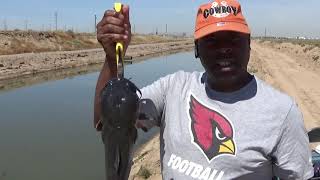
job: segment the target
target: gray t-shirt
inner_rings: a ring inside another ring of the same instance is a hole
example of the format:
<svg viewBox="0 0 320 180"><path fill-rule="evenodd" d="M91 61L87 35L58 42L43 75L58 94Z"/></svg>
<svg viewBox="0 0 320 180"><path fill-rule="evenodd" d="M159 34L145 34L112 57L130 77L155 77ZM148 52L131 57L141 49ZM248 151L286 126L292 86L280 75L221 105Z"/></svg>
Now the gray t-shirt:
<svg viewBox="0 0 320 180"><path fill-rule="evenodd" d="M213 91L206 86L205 73L198 72L190 73L180 71L162 78L150 85L142 89L143 98L149 98L153 100L162 116L160 124L160 150L162 177L166 180L180 180L191 179L206 180L237 179L270 180L273 174L283 179L307 179L313 177L313 170L311 162L311 152L302 115L293 99L268 85L256 77L248 84L238 91L230 93L224 93ZM276 163L272 167L272 162Z"/></svg>

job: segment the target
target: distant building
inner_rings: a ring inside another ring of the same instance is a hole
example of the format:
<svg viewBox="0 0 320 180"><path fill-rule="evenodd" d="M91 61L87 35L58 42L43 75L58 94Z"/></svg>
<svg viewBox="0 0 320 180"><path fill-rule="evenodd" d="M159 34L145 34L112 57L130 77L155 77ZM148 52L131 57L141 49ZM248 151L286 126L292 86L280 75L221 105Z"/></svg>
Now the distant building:
<svg viewBox="0 0 320 180"><path fill-rule="evenodd" d="M297 39L306 40L307 38L306 37L298 36Z"/></svg>

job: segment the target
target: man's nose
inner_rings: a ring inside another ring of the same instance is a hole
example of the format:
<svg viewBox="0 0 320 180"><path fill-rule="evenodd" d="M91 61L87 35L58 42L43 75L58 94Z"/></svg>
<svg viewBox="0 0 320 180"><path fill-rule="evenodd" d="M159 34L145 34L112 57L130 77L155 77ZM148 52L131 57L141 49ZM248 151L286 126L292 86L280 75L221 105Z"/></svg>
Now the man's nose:
<svg viewBox="0 0 320 180"><path fill-rule="evenodd" d="M219 51L217 52L224 54L228 54L232 52L232 48L220 48L216 50Z"/></svg>

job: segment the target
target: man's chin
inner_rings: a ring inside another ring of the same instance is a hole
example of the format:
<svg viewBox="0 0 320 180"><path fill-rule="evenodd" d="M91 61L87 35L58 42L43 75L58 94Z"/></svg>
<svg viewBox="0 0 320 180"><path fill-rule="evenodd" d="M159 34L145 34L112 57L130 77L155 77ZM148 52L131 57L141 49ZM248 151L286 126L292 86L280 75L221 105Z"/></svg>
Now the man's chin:
<svg viewBox="0 0 320 180"><path fill-rule="evenodd" d="M219 80L227 81L231 80L232 81L239 78L240 76L240 74L235 71L220 71L216 72L213 72L212 75L214 78L215 79L221 81Z"/></svg>

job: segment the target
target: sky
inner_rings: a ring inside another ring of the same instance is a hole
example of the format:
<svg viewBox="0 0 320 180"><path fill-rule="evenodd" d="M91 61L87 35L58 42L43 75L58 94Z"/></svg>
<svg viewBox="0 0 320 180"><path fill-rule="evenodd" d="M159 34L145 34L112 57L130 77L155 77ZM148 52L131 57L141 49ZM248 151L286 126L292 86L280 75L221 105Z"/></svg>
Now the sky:
<svg viewBox="0 0 320 180"><path fill-rule="evenodd" d="M115 1L107 0L27 0L1 0L0 13L0 29L25 29L44 30L55 29L55 13L57 11L58 29L65 30L72 29L78 32L94 32L94 16L97 15L97 21L99 22L105 10L112 9ZM318 10L320 6L320 0L309 0L305 1L297 0L239 0L242 6L242 10L252 31L252 36L263 36L266 28L268 36L296 37L299 36L320 38L320 14ZM180 33L184 32L191 35L194 30L195 16L198 6L209 1L207 0L122 0L121 2L130 5L130 18L132 26L132 31L139 33L150 33L155 32L157 28L159 33L165 32L167 23L168 33Z"/></svg>

